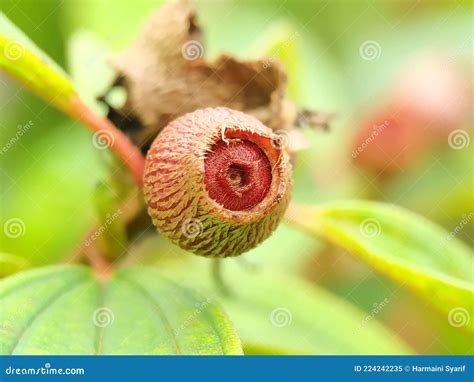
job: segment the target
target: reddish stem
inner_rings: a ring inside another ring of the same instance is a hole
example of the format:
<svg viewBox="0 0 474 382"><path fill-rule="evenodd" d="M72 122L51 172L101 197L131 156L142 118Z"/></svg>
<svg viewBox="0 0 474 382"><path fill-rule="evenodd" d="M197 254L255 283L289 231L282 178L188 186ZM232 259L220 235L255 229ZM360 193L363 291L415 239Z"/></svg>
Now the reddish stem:
<svg viewBox="0 0 474 382"><path fill-rule="evenodd" d="M84 253L89 263L95 271L96 274L99 280L107 280L113 272L113 265L106 260L99 251L97 247L92 246L89 250L85 251Z"/></svg>
<svg viewBox="0 0 474 382"><path fill-rule="evenodd" d="M65 260L69 263L77 260L82 253L92 263L97 263L94 258L97 255L93 252L96 251L97 243L93 238L100 228L99 224L94 224L89 230L82 240L80 245L77 246ZM119 209L122 213L121 215L122 223L124 226L136 217L144 208L142 196L139 194L130 197L122 203ZM89 241L89 245L85 244ZM107 262L104 258L103 262ZM110 266L113 266L114 261Z"/></svg>
<svg viewBox="0 0 474 382"><path fill-rule="evenodd" d="M65 111L71 116L84 123L87 128L94 132L102 132L112 138L107 142L109 146L129 169L139 189L143 188L143 174L145 161L143 156L138 148L118 129L108 120L96 114L76 96L71 103L71 108ZM82 242L81 249L87 259L100 277L106 279L112 271L113 265L106 260L95 245L86 248ZM134 215L135 211L140 210L135 204L130 215Z"/></svg>
<svg viewBox="0 0 474 382"><path fill-rule="evenodd" d="M116 127L108 120L96 114L77 97L73 101L72 105L73 105L68 114L82 122L93 132L97 132L102 131L112 137L110 144L110 147L130 170L136 183L139 188L143 188L143 175L145 160L139 149Z"/></svg>

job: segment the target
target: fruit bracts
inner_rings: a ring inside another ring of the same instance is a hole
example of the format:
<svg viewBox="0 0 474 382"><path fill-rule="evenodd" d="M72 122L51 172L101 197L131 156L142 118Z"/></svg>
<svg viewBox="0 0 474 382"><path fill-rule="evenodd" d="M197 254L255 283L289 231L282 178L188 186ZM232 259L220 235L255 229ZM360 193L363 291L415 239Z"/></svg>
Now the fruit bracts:
<svg viewBox="0 0 474 382"><path fill-rule="evenodd" d="M159 231L181 247L198 255L223 257L236 256L254 247L270 236L278 225L290 201L291 183L291 166L288 155L277 143L277 137L274 133L255 118L237 111L222 107L198 110L178 118L165 127L155 140L147 154L144 176L144 193L148 208L148 212Z"/></svg>

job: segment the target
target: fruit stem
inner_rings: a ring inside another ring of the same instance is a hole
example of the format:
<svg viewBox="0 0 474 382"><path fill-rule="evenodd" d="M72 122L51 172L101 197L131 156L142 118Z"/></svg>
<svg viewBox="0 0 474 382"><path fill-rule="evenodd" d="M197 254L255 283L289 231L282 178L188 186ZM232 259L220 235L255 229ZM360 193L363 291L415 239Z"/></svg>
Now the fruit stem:
<svg viewBox="0 0 474 382"><path fill-rule="evenodd" d="M109 146L129 169L137 186L141 189L143 185L143 173L145 160L139 149L130 141L126 135L122 132L108 120L100 116L95 113L77 97L73 101L73 105L68 114L82 122L93 132L102 132L111 137L110 142L107 142Z"/></svg>
<svg viewBox="0 0 474 382"><path fill-rule="evenodd" d="M101 280L105 280L109 278L112 273L113 269L113 265L106 260L96 246L91 246L88 250L84 251L85 256L90 264L94 270L97 276Z"/></svg>
<svg viewBox="0 0 474 382"><path fill-rule="evenodd" d="M230 289L229 289L224 280L222 272L222 259L215 259L212 263L211 268L212 266L212 278L217 288L223 296L228 297L231 295Z"/></svg>
<svg viewBox="0 0 474 382"><path fill-rule="evenodd" d="M67 262L77 262L83 255L93 267L99 270L99 272L105 268L109 272L119 260L119 256L110 263L103 257L98 248L97 240L92 240L100 230L101 227L97 224L94 224L89 230L81 242L71 253L65 260ZM140 212L144 210L144 205L140 193L129 197L122 203L119 209L122 213L120 217L121 221L124 226L138 216ZM96 259L101 256L100 260Z"/></svg>

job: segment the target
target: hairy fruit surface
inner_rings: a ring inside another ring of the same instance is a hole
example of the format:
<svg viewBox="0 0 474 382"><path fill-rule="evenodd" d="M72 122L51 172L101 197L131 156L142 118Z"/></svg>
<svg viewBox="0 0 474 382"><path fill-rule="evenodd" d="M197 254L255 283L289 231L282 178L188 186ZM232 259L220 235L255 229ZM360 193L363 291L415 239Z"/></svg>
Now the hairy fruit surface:
<svg viewBox="0 0 474 382"><path fill-rule="evenodd" d="M217 257L236 256L254 247L267 238L275 230L289 203L291 188L291 168L288 155L277 143L277 135L255 118L238 111L221 107L202 109L185 115L168 124L154 141L147 155L144 176L144 192L149 214L158 230L182 248L199 255Z"/></svg>

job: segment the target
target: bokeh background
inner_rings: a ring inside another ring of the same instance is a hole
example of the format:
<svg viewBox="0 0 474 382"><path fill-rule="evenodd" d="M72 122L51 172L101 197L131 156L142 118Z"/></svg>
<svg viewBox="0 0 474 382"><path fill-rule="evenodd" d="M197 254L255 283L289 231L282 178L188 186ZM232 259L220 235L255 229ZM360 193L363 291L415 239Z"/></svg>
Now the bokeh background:
<svg viewBox="0 0 474 382"><path fill-rule="evenodd" d="M269 56L283 60L288 72L290 98L303 106L337 114L329 131L302 130L311 147L299 154L295 167L295 200L307 203L353 198L373 199L404 206L430 219L472 246L474 234L472 113L473 7L471 1L348 1L258 0L208 1L195 1L200 24L204 31L204 56L209 59L224 51L242 58ZM61 261L74 249L94 219L93 189L106 170L87 130L28 93L14 82L0 74L0 144L3 148L22 129L21 138L0 155L1 223L15 216L24 222L25 235L15 239L2 236L1 251L22 255L33 267ZM283 224L274 236L258 248L245 255L245 260L255 267L277 267L328 289L370 314L374 306L388 298L390 302L377 316L417 352L423 354L451 354L472 353L474 346L471 338L454 329L426 303L338 249L316 241ZM107 58L127 46L150 14L162 2L138 0L2 0L0 9L42 49L71 74L77 86L89 102L106 89L112 75L105 65ZM148 246L142 243L135 250L138 257Z"/></svg>

